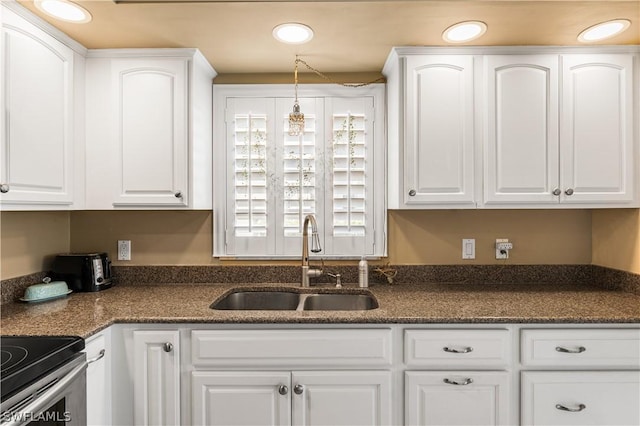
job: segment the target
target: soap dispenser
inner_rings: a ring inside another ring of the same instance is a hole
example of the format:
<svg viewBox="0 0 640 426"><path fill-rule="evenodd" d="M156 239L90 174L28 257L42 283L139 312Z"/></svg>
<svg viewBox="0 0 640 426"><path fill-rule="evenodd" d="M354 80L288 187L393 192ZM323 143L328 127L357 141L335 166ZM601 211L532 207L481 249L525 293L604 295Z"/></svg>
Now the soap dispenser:
<svg viewBox="0 0 640 426"><path fill-rule="evenodd" d="M368 287L368 264L366 258L363 256L360 261L358 265L359 281L359 287L364 288Z"/></svg>

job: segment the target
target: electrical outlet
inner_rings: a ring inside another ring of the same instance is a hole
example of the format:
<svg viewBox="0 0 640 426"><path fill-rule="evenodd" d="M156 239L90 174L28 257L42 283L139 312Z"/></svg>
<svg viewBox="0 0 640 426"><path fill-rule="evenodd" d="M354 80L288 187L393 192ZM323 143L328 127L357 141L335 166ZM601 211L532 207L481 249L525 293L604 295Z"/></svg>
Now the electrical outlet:
<svg viewBox="0 0 640 426"><path fill-rule="evenodd" d="M128 261L131 260L131 241L129 240L118 240L118 260Z"/></svg>
<svg viewBox="0 0 640 426"><path fill-rule="evenodd" d="M475 239L463 239L462 242L462 259L475 259Z"/></svg>
<svg viewBox="0 0 640 426"><path fill-rule="evenodd" d="M513 249L513 244L508 241L510 240L506 239L496 239L495 250L496 248L496 259L508 259L509 257L509 250Z"/></svg>

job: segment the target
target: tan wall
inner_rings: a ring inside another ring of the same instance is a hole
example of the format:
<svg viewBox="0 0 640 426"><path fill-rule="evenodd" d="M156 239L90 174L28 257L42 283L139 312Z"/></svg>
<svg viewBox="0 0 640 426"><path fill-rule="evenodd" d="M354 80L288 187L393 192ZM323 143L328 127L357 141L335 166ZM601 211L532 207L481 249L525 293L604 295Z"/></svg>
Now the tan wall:
<svg viewBox="0 0 640 426"><path fill-rule="evenodd" d="M513 264L589 264L591 260L591 212L584 210L457 210L431 211L391 211L389 215L389 250L391 263L398 264L491 264L504 262L495 259L495 238L507 238L515 245L506 263ZM462 238L476 238L476 260L461 260L461 242Z"/></svg>
<svg viewBox="0 0 640 426"><path fill-rule="evenodd" d="M593 253L592 260L593 264L640 274L640 209L612 209L610 210L597 210L593 212L592 230L593 246Z"/></svg>
<svg viewBox="0 0 640 426"><path fill-rule="evenodd" d="M499 263L495 260L494 239L503 237L510 238L515 247L508 262L515 264L589 264L591 260L591 212L582 210L544 211L532 210L506 211L393 211L389 213L389 261L395 264L480 264ZM208 211L176 212L144 212L140 211L94 212L71 212L71 246L73 251L108 251L115 264L140 265L147 264L192 265L218 264L219 260L212 258L212 213ZM116 251L118 238L132 240L132 260L128 262L117 262ZM476 238L476 260L471 261L461 259L461 238Z"/></svg>
<svg viewBox="0 0 640 426"><path fill-rule="evenodd" d="M212 211L80 211L71 213L71 247L74 252L107 251L114 264L131 265L204 265L214 263L212 256ZM125 262L117 262L117 240L130 240L132 248L132 260Z"/></svg>
<svg viewBox="0 0 640 426"><path fill-rule="evenodd" d="M7 279L48 270L54 255L70 251L70 212L1 212L0 217L0 279Z"/></svg>

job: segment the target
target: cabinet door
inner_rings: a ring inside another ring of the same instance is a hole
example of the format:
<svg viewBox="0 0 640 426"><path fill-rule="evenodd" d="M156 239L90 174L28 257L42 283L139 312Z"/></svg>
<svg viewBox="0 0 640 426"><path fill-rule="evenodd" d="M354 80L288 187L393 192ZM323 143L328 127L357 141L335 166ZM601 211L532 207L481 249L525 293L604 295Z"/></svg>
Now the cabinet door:
<svg viewBox="0 0 640 426"><path fill-rule="evenodd" d="M1 170L0 182L5 193L0 194L0 203L5 204L33 204L72 205L73 143L73 51L46 33L8 9L3 8L2 33L4 76L4 96L0 158Z"/></svg>
<svg viewBox="0 0 640 426"><path fill-rule="evenodd" d="M406 103L404 161L405 165L404 188L404 202L408 205L423 205L436 204L475 207L474 182L474 113L473 56L435 56L415 57L406 58Z"/></svg>
<svg viewBox="0 0 640 426"><path fill-rule="evenodd" d="M405 422L409 425L504 425L509 424L509 372L500 372L457 371L459 372L405 372Z"/></svg>
<svg viewBox="0 0 640 426"><path fill-rule="evenodd" d="M186 206L188 191L188 133L187 120L188 112L187 71L188 61L181 59L115 59L111 62L114 93L114 110L116 114L117 186L114 205Z"/></svg>
<svg viewBox="0 0 640 426"><path fill-rule="evenodd" d="M391 425L391 378L389 372L379 371L320 371L318 372L294 372L292 376L293 396L293 424L302 426L313 425L351 426L362 425Z"/></svg>
<svg viewBox="0 0 640 426"><path fill-rule="evenodd" d="M640 411L637 404L640 399L640 371L598 372L522 372L522 396L521 409L522 423L526 425L636 425L640 424Z"/></svg>
<svg viewBox="0 0 640 426"><path fill-rule="evenodd" d="M634 186L634 155L633 130L634 117L632 109L633 95L639 88L633 88L633 57L629 55L563 55L563 87L561 133L561 177L562 201L569 203L594 203L629 202L633 200Z"/></svg>
<svg viewBox="0 0 640 426"><path fill-rule="evenodd" d="M243 372L197 371L192 373L191 384L191 396L192 424L197 425L223 426L234 425L239 426L280 425L285 426L291 424L290 372Z"/></svg>
<svg viewBox="0 0 640 426"><path fill-rule="evenodd" d="M488 55L485 62L486 118L485 126L487 134L485 147L484 190L484 204L515 203L558 203L559 197L553 193L559 186L558 165L559 157L558 134L558 55L512 56Z"/></svg>
<svg viewBox="0 0 640 426"><path fill-rule="evenodd" d="M180 364L179 331L133 331L133 340L134 350L133 354L134 362L133 382L134 388L134 425L180 425Z"/></svg>
<svg viewBox="0 0 640 426"><path fill-rule="evenodd" d="M88 364L86 372L87 392L87 425L101 426L111 424L111 379L109 367L110 354L107 354L107 333L102 333L89 340L86 344L85 350Z"/></svg>

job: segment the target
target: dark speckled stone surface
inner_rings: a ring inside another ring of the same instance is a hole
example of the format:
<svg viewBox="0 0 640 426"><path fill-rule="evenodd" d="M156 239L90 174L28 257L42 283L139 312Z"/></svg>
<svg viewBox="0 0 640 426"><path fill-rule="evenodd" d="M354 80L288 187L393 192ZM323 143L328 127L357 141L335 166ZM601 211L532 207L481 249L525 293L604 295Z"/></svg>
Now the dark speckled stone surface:
<svg viewBox="0 0 640 426"><path fill-rule="evenodd" d="M236 287L238 283L117 286L98 293L74 293L64 299L36 304L9 303L3 306L0 328L2 334L54 335L66 334L86 337L114 323L279 323L286 324L319 323L346 324L387 323L425 324L432 323L640 323L640 297L627 292L609 290L584 284L556 283L501 284L451 283L440 282L373 286L369 289L379 302L379 308L367 311L221 311L210 309L211 304ZM288 288L299 289L280 284L245 284L245 288ZM342 292L361 291L353 286L347 286ZM323 292L333 287L322 287Z"/></svg>

